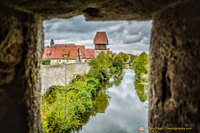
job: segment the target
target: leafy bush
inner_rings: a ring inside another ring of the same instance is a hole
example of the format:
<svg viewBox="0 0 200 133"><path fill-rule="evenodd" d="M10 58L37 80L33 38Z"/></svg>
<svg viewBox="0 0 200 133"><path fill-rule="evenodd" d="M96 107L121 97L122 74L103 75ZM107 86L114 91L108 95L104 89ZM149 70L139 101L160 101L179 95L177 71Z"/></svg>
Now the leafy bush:
<svg viewBox="0 0 200 133"><path fill-rule="evenodd" d="M102 52L96 57L98 58L93 59L89 62L90 68L88 75L89 77L93 77L99 79L99 81L109 80L116 71L121 71L123 69L124 63L123 58L119 55L118 55L115 57L110 57L109 54L104 54L106 53Z"/></svg>
<svg viewBox="0 0 200 133"><path fill-rule="evenodd" d="M42 116L44 132L70 132L71 130L75 130L79 128L85 122L81 118L85 114L93 108L92 100L94 100L97 94L97 92L100 88L100 83L106 80L108 81L112 76L116 76L115 72L116 73L122 72L123 67L124 63L123 58L119 55L115 57L111 57L103 52L96 57L98 58L92 59L89 63L90 69L87 75L76 75L72 80L69 85L65 86L52 86L42 98L41 112Z"/></svg>
<svg viewBox="0 0 200 133"><path fill-rule="evenodd" d="M145 53L140 54L139 56L135 56L135 58L133 62L133 67L137 75L138 74L144 73L147 74L148 72L148 55Z"/></svg>
<svg viewBox="0 0 200 133"><path fill-rule="evenodd" d="M129 58L129 54L123 53L121 52L117 55L120 55L123 59L125 63Z"/></svg>
<svg viewBox="0 0 200 133"><path fill-rule="evenodd" d="M147 99L147 94L148 96L147 89L147 85L144 84L147 84L148 80L147 76L145 77L144 78L141 74L137 74L135 77L134 85L136 90L137 95L141 102L145 102Z"/></svg>
<svg viewBox="0 0 200 133"><path fill-rule="evenodd" d="M141 102L143 102L147 100L147 89L148 75L147 77L148 71L148 56L147 54L143 52L143 53L138 56L134 56L134 60L129 64L132 64L136 74L135 77L134 85L135 85L136 92Z"/></svg>
<svg viewBox="0 0 200 133"><path fill-rule="evenodd" d="M113 73L117 72L117 71L116 67L111 67L110 72Z"/></svg>
<svg viewBox="0 0 200 133"><path fill-rule="evenodd" d="M122 70L124 65L124 61L122 57L119 55L118 55L114 58L113 65L116 69L118 72L118 70Z"/></svg>
<svg viewBox="0 0 200 133"><path fill-rule="evenodd" d="M42 115L44 131L47 132L62 132L66 130L77 129L80 125L77 124L81 122L80 117L83 114L89 109L92 108L92 102L91 97L92 99L92 94L82 89L70 89L68 88L63 91L54 91L57 93L49 93L47 97L43 97L42 102ZM49 98L51 97L56 97L53 101L53 103L49 104ZM87 86L83 86L79 88L82 88ZM69 86L72 88L74 87Z"/></svg>
<svg viewBox="0 0 200 133"><path fill-rule="evenodd" d="M42 65L50 65L51 64L51 60L49 59L43 59L42 61Z"/></svg>
<svg viewBox="0 0 200 133"><path fill-rule="evenodd" d="M82 115L83 115L93 107L92 103L92 99L96 96L96 91L100 88L100 84L98 80L93 78L88 77L84 77L84 81L79 79L75 80L67 86L66 87L62 86L52 86L42 98L42 103L41 107L42 111L42 116L43 122L44 132L64 132L77 129L81 126L82 120L80 119Z"/></svg>

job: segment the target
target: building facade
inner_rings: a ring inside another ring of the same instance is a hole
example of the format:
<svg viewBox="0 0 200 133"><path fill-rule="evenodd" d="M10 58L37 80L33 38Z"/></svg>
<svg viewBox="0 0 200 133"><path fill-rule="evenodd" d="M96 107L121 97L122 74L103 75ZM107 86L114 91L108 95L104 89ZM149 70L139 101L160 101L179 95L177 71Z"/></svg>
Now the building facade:
<svg viewBox="0 0 200 133"><path fill-rule="evenodd" d="M85 47L84 45L66 44L57 44L53 46L45 46L43 55L43 59L49 59L51 60L51 64L58 64L67 63L65 64L74 63L83 62L87 62L94 58L95 56L95 54L94 49L85 49Z"/></svg>
<svg viewBox="0 0 200 133"><path fill-rule="evenodd" d="M100 52L105 52L106 54L109 50L107 47L108 43L108 39L106 33L104 32L97 32L94 39L93 44L95 44L95 49L86 49L84 45L66 44L56 44L54 45L53 39L51 40L50 45L51 46L45 46L43 55L43 59L49 59L51 60L51 64L60 64L64 63L68 64L69 63L88 62L94 58L97 57Z"/></svg>

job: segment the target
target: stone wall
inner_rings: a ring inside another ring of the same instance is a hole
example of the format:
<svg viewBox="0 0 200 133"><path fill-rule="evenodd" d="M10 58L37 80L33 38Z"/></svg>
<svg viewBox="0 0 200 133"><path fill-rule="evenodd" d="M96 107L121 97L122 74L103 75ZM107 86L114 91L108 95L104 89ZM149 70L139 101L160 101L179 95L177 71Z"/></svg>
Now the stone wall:
<svg viewBox="0 0 200 133"><path fill-rule="evenodd" d="M151 38L150 54L149 87L149 127L183 127L192 128L192 130L185 132L200 133L200 117L199 113L200 107L200 98L199 94L200 88L200 28L200 1L193 1L193 2L185 4L178 5L174 8L169 8L155 14L154 14L152 31ZM170 130L164 130L165 133L172 132L176 131ZM177 130L176 133L182 133L186 131L181 130ZM149 132L153 133L154 131Z"/></svg>
<svg viewBox="0 0 200 133"><path fill-rule="evenodd" d="M176 126L183 127L187 126L193 128L192 133L200 133L200 113L198 113L200 109L200 100L198 95L200 90L200 51L199 53L200 45L200 0L100 0L96 1L92 0L58 0L47 0L43 1L35 0L7 0L0 0L0 82L0 133L21 133L25 132L30 133L42 133L41 117L40 112L41 84L40 73L39 73L43 47L42 21L46 19L63 17L68 18L74 16L83 14L87 20L131 20L135 19L140 20L146 20L153 19L153 23L151 41L149 81L149 127L156 127ZM160 131L168 133L172 131Z"/></svg>
<svg viewBox="0 0 200 133"><path fill-rule="evenodd" d="M65 64L60 65L56 65L46 66L43 65L41 68L41 93L44 94L48 88L54 85L65 85L65 83L69 83L76 73L77 74L86 74L88 72L90 67L89 67L88 63L76 63L74 64L69 64L63 65Z"/></svg>

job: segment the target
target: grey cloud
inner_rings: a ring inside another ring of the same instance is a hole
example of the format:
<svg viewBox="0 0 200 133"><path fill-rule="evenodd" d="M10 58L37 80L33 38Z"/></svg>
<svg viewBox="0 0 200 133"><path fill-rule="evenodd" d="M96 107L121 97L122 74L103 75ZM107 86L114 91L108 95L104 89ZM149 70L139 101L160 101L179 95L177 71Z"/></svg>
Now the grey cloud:
<svg viewBox="0 0 200 133"><path fill-rule="evenodd" d="M97 31L105 31L108 37L109 41L109 46L110 48L125 50L133 49L138 50L148 51L149 47L151 28L151 21L141 21L143 22L135 21L85 21L85 18L82 16L79 16L68 19L53 19L44 21L43 24L44 30L45 40L49 40L52 38L55 40L66 40L66 42L81 42L82 40L83 44L81 45L85 45L85 41L87 40L87 45L94 46L92 45L94 37Z"/></svg>
<svg viewBox="0 0 200 133"><path fill-rule="evenodd" d="M135 42L140 42L143 38L144 37L137 34L135 35L131 35L133 36L127 35L127 36L123 38L123 43L128 44L137 43Z"/></svg>
<svg viewBox="0 0 200 133"><path fill-rule="evenodd" d="M74 17L70 19L54 19L50 20L51 27L46 20L44 26L47 32L67 32L78 33L82 33L93 32L94 31L103 29L113 25L114 22L107 23L105 22L95 22L89 21L91 22L86 22L83 16L78 16L80 17Z"/></svg>

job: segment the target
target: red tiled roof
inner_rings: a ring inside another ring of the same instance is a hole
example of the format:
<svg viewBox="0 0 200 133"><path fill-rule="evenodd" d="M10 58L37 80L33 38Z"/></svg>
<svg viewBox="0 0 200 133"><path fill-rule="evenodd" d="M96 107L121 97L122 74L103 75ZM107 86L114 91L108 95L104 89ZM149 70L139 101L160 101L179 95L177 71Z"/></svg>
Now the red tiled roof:
<svg viewBox="0 0 200 133"><path fill-rule="evenodd" d="M64 49L63 52L63 54L69 54L70 53L69 49Z"/></svg>
<svg viewBox="0 0 200 133"><path fill-rule="evenodd" d="M71 48L73 47L76 48L74 47L79 48L85 48L85 46L84 45L80 45L70 44L56 44L53 46L50 47L70 47Z"/></svg>
<svg viewBox="0 0 200 133"><path fill-rule="evenodd" d="M85 46L83 45L76 45L76 48L85 49Z"/></svg>
<svg viewBox="0 0 200 133"><path fill-rule="evenodd" d="M77 59L78 57L78 48L74 47L76 48L70 47L72 48L68 47L57 47L51 46L53 47L45 47L44 50L43 58L50 59L63 59L67 57L64 57L64 54L68 54L67 60L68 59ZM47 56L47 53L48 55L50 50L50 56Z"/></svg>
<svg viewBox="0 0 200 133"><path fill-rule="evenodd" d="M80 49L81 56L79 57L82 59L91 59L95 58L95 50L93 49Z"/></svg>
<svg viewBox="0 0 200 133"><path fill-rule="evenodd" d="M108 44L108 39L105 32L97 32L94 39L93 44Z"/></svg>
<svg viewBox="0 0 200 133"><path fill-rule="evenodd" d="M67 58L63 56L66 54L68 55L67 59L77 59L78 57L78 50L79 50L81 54L80 58L83 59L93 59L95 56L95 50L93 49L85 49L85 46L83 45L77 45L61 44L57 44L55 45L50 47L48 46L44 48L43 58L50 59L65 59ZM47 54L50 54L50 56L47 56Z"/></svg>
<svg viewBox="0 0 200 133"><path fill-rule="evenodd" d="M50 54L51 53L51 49L48 49L47 52L47 54Z"/></svg>
<svg viewBox="0 0 200 133"><path fill-rule="evenodd" d="M76 45L74 44L56 44L52 47L76 47Z"/></svg>

